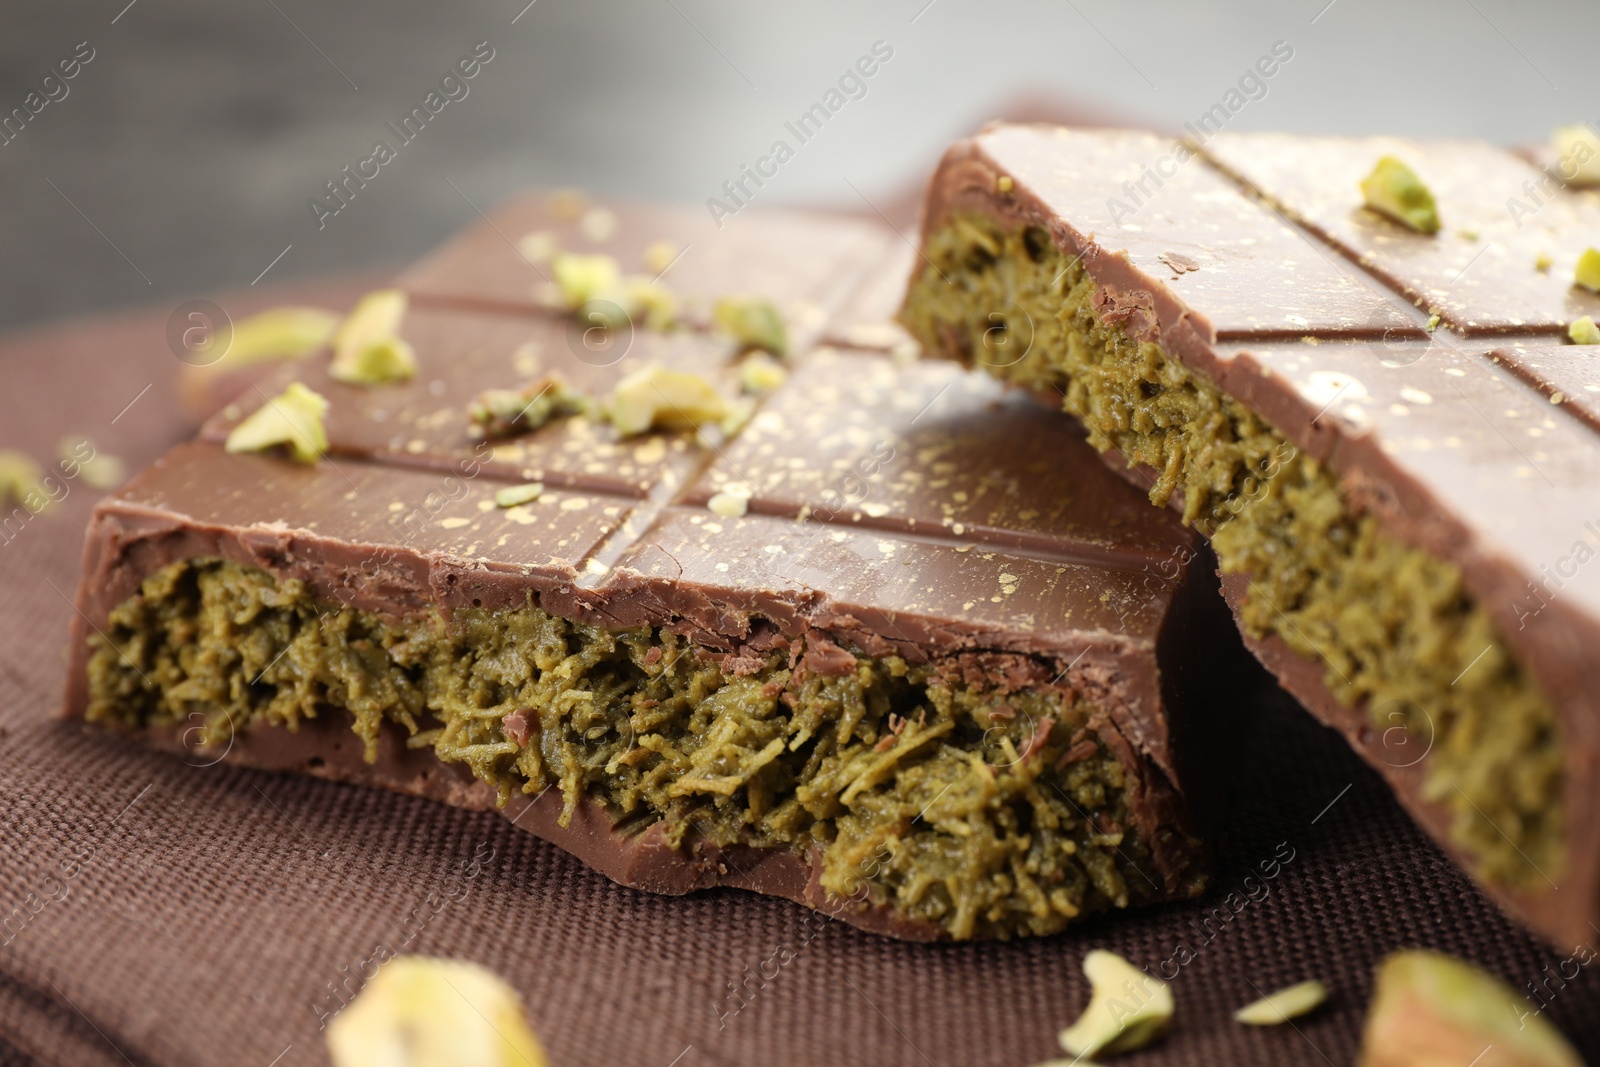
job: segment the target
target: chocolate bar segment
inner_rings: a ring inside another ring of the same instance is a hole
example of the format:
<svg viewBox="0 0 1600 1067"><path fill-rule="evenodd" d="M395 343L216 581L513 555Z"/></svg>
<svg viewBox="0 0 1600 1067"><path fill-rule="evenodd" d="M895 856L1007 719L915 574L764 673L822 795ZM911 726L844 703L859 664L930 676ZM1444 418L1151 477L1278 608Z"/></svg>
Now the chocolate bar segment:
<svg viewBox="0 0 1600 1067"><path fill-rule="evenodd" d="M512 438L474 442L461 415L462 398L502 385L525 338L561 329L559 319L415 305L403 329L421 368L414 381L354 390L325 379L325 355L304 369L328 398L329 455L316 464L225 452L214 439L180 447L98 509L88 540L69 714L122 727L201 762L220 758L395 788L471 808L493 807L625 883L667 893L730 884L788 897L900 938L1046 935L1097 913L1198 894L1206 884L1219 770L1206 753L1228 743L1236 716L1217 690L1243 677L1204 546L1100 465L1075 428L1004 398L998 385L942 364L896 369L879 355L825 350L802 355L750 419L728 434L650 433L622 440L598 416L574 415ZM712 338L646 335L616 374L647 352L735 389L736 355ZM494 494L536 470L548 478L537 498L506 509Z"/></svg>
<svg viewBox="0 0 1600 1067"><path fill-rule="evenodd" d="M1262 192L1294 209L1300 182L1324 189L1332 173L1349 179L1342 207L1300 211L1372 268L1370 274L1191 153L1142 194L1138 218L1121 229L1102 224L1106 201L1123 199L1128 135L1000 126L951 149L933 184L923 235L925 263L915 271L902 319L928 352L980 365L996 375L1061 399L1111 465L1211 538L1225 574L1223 587L1252 649L1311 710L1343 732L1392 783L1421 823L1509 909L1558 942L1570 942L1600 918L1600 667L1600 571L1582 566L1600 548L1600 523L1590 503L1600 452L1593 426L1504 368L1472 330L1542 329L1565 312L1537 285L1508 288L1521 305L1485 303L1493 280L1524 266L1486 255L1476 267L1491 284L1429 292L1464 329L1426 332L1425 311L1405 305L1401 273L1444 287L1447 233L1432 251L1400 252L1425 239L1360 208L1358 183L1388 143L1270 138L1231 142L1262 178ZM1370 340L1349 330L1349 292L1369 293L1406 324ZM1474 145L1459 161L1469 175L1518 162ZM1440 215L1474 219L1472 203L1457 204L1454 180L1438 189ZM1242 254L1241 236L1278 233L1270 260ZM1298 337L1279 331L1285 290L1300 294ZM1415 166L1444 169L1447 145ZM1142 140L1142 153L1176 151L1167 141ZM1253 316L1264 325L1255 335L1235 327Z"/></svg>
<svg viewBox="0 0 1600 1067"><path fill-rule="evenodd" d="M747 208L730 218L715 220L706 212L689 206L590 202L573 194L528 193L510 200L401 275L398 284L419 301L512 312L546 311L554 304L552 258L557 251L613 257L623 272L657 279L678 297L686 320L705 327L717 298L736 294L758 294L772 301L783 314L801 350L893 234L852 217ZM609 221L596 227L595 216Z"/></svg>
<svg viewBox="0 0 1600 1067"><path fill-rule="evenodd" d="M1379 137L1309 137L1293 135L1221 133L1205 143L1205 154L1394 289L1466 336L1506 333L1561 334L1575 317L1600 314L1600 295L1572 284L1574 263L1600 230L1600 207L1591 199L1551 188L1537 169L1511 152L1478 141ZM1383 156L1395 156L1412 168L1436 196L1441 216L1441 231L1432 235L1411 232L1363 206L1360 183Z"/></svg>
<svg viewBox="0 0 1600 1067"><path fill-rule="evenodd" d="M1566 411L1600 431L1600 349L1585 345L1558 344L1547 341L1524 342L1493 351L1492 358L1532 386L1553 405L1564 406Z"/></svg>

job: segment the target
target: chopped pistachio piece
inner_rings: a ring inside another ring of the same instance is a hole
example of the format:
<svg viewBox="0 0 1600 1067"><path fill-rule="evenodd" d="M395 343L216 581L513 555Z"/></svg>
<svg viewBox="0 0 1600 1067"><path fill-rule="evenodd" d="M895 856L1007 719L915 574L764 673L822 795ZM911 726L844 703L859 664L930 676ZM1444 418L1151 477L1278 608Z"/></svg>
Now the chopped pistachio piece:
<svg viewBox="0 0 1600 1067"><path fill-rule="evenodd" d="M622 379L613 392L609 407L610 420L622 436L631 436L655 429L670 430L695 429L703 425L717 423L727 415L729 406L709 381L696 374L650 365Z"/></svg>
<svg viewBox="0 0 1600 1067"><path fill-rule="evenodd" d="M630 314L643 313L646 326L653 330L668 330L677 322L678 303L673 293L660 283L642 276L634 275L624 279L623 288Z"/></svg>
<svg viewBox="0 0 1600 1067"><path fill-rule="evenodd" d="M1102 1053L1120 1053L1143 1047L1163 1035L1173 1014L1174 1004L1170 987L1160 980L1138 969L1122 957L1104 950L1093 950L1084 957L1083 970L1093 987L1090 1003L1075 1024L1058 1035L1062 1048L1073 1056L1086 1057Z"/></svg>
<svg viewBox="0 0 1600 1067"><path fill-rule="evenodd" d="M415 375L417 366L413 348L403 339L396 336L374 341L362 349L359 354L345 364L330 364L330 376L347 384L376 385L408 380Z"/></svg>
<svg viewBox="0 0 1600 1067"><path fill-rule="evenodd" d="M544 490L543 483L530 482L519 485L502 488L496 491L494 498L496 505L502 508L510 508L531 502L539 498Z"/></svg>
<svg viewBox="0 0 1600 1067"><path fill-rule="evenodd" d="M658 240L647 246L643 253L642 260L644 267L654 275L659 275L669 267L683 250L672 241Z"/></svg>
<svg viewBox="0 0 1600 1067"><path fill-rule="evenodd" d="M1014 179L1008 175L1002 175L998 177L996 184L998 191L1003 194L1012 192L1014 188Z"/></svg>
<svg viewBox="0 0 1600 1067"><path fill-rule="evenodd" d="M1574 185L1600 185L1600 139L1592 128L1584 124L1576 124L1557 128L1553 136L1553 145L1557 158L1557 173L1565 180Z"/></svg>
<svg viewBox="0 0 1600 1067"><path fill-rule="evenodd" d="M777 361L762 353L755 353L745 359L740 365L740 379L742 391L755 395L765 395L777 389L787 380L788 373L784 366Z"/></svg>
<svg viewBox="0 0 1600 1067"><path fill-rule="evenodd" d="M1568 336L1575 344L1588 345L1600 344L1600 327L1596 323L1593 317L1585 315L1575 320L1569 325Z"/></svg>
<svg viewBox="0 0 1600 1067"><path fill-rule="evenodd" d="M1517 1067L1581 1067L1582 1061L1556 1028L1527 1001L1504 983L1462 961L1431 951L1404 951L1390 955L1380 966L1364 1032L1362 1067L1452 1067L1478 1062ZM1493 1048L1492 1056L1483 1059L1487 1045Z"/></svg>
<svg viewBox="0 0 1600 1067"><path fill-rule="evenodd" d="M734 338L744 348L758 348L782 357L787 349L786 331L781 317L771 302L763 297L724 297L717 300L713 314L718 329Z"/></svg>
<svg viewBox="0 0 1600 1067"><path fill-rule="evenodd" d="M1553 265L1553 258L1547 253L1542 252L1537 255L1534 265L1536 270L1542 273L1547 272Z"/></svg>
<svg viewBox="0 0 1600 1067"><path fill-rule="evenodd" d="M1440 224L1434 195L1409 166L1394 156L1383 156L1361 185L1366 206L1419 233L1432 234L1439 232Z"/></svg>
<svg viewBox="0 0 1600 1067"><path fill-rule="evenodd" d="M1440 314L1436 313L1431 313L1427 322L1426 327L1427 331L1432 331L1438 328L1442 320Z"/></svg>
<svg viewBox="0 0 1600 1067"><path fill-rule="evenodd" d="M719 516L731 518L738 518L746 515L750 497L749 490L731 486L712 496L707 503L708 509Z"/></svg>
<svg viewBox="0 0 1600 1067"><path fill-rule="evenodd" d="M1310 1012L1325 1002L1327 995L1326 987L1320 981L1308 980L1285 988L1261 998L1235 1012L1234 1019L1243 1024L1255 1026L1277 1025Z"/></svg>
<svg viewBox="0 0 1600 1067"><path fill-rule="evenodd" d="M415 357L410 345L398 335L408 307L408 298L402 290L388 289L371 292L362 297L337 329L333 339L334 355L328 371L331 377L346 384L373 385L406 380L414 376L416 369Z"/></svg>
<svg viewBox="0 0 1600 1067"><path fill-rule="evenodd" d="M619 266L612 256L601 254L590 255L571 253L559 253L552 261L552 274L569 309L576 310L597 299L614 299L622 287L622 278Z"/></svg>
<svg viewBox="0 0 1600 1067"><path fill-rule="evenodd" d="M299 360L328 344L342 319L336 313L319 308L286 306L267 310L241 320L234 325L230 346L222 358L209 368L230 368L259 362Z"/></svg>
<svg viewBox="0 0 1600 1067"><path fill-rule="evenodd" d="M1592 291L1600 292L1600 251L1593 247L1589 247L1580 256L1575 267L1574 280L1576 284Z"/></svg>
<svg viewBox="0 0 1600 1067"><path fill-rule="evenodd" d="M43 493L42 471L38 464L26 454L15 450L0 450L0 506L11 504L23 505L30 494Z"/></svg>
<svg viewBox="0 0 1600 1067"><path fill-rule="evenodd" d="M233 428L224 445L229 453L260 451L280 445L287 445L293 458L303 463L313 463L328 450L328 441L323 420L329 406L326 399L301 383L294 382L279 396L269 399L256 411Z"/></svg>
<svg viewBox="0 0 1600 1067"><path fill-rule="evenodd" d="M547 1057L525 1019L518 993L491 971L466 961L419 956L398 956L384 964L350 1004L328 1023L326 1041L334 1067L548 1067Z"/></svg>
<svg viewBox="0 0 1600 1067"><path fill-rule="evenodd" d="M481 392L469 406L469 419L476 431L487 439L499 439L537 430L555 418L589 413L591 405L588 397L570 387L559 375L547 374L518 389L492 389Z"/></svg>
<svg viewBox="0 0 1600 1067"><path fill-rule="evenodd" d="M559 246L555 236L548 231L539 230L527 233L518 240L516 246L519 253L529 264L540 264L551 261L559 252Z"/></svg>

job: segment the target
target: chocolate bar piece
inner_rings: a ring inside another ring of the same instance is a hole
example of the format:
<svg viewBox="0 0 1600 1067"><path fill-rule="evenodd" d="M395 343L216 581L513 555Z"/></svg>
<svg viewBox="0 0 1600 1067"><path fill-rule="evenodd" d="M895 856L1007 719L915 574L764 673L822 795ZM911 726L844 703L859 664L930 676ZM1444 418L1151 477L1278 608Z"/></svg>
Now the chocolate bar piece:
<svg viewBox="0 0 1600 1067"><path fill-rule="evenodd" d="M740 426L625 436L591 409L509 437L477 438L467 412L479 393L551 374L595 399L650 363L698 375L736 403L742 367L730 344L707 333L632 331L625 354L603 366L557 315L496 313L419 297L400 327L419 368L413 380L363 388L331 379L326 355L285 370L98 508L88 538L68 714L128 729L201 763L221 759L384 786L475 808L494 808L623 883L670 894L729 884L787 897L898 937L955 939L1048 934L1093 914L1198 894L1206 884L1219 772L1208 748L1226 744L1236 716L1217 691L1254 670L1231 632L1204 545L1100 464L1074 427L987 379L944 364L895 365L881 355L824 348L803 353ZM220 447L238 421L296 378L327 398L328 455L312 465ZM825 285L847 270L825 216L810 223ZM624 226L671 235L673 216L616 210ZM527 482L544 487L532 500L500 492Z"/></svg>
<svg viewBox="0 0 1600 1067"><path fill-rule="evenodd" d="M998 126L949 150L932 185L919 259L901 318L929 353L961 359L1058 399L1111 464L1210 537L1224 572L1223 588L1250 645L1290 690L1388 777L1411 812L1507 909L1562 945L1591 935L1600 911L1600 567L1588 564L1600 549L1600 459L1594 350L1558 345L1574 317L1600 314L1600 296L1573 283L1575 262L1600 228L1600 205L1556 189L1531 221L1506 209L1537 171L1516 156L1476 142L1226 134L1196 147L1141 133ZM1361 181L1388 155L1410 166L1437 199L1438 232L1417 232L1364 205Z"/></svg>

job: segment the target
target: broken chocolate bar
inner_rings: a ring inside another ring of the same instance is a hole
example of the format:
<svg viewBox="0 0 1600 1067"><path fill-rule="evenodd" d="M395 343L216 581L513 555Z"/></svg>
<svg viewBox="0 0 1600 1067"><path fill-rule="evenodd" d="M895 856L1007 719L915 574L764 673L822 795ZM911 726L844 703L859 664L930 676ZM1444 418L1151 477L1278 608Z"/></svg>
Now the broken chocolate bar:
<svg viewBox="0 0 1600 1067"><path fill-rule="evenodd" d="M623 435L604 415L622 383L694 377L735 407L742 354L711 333L635 331L618 359L602 366L555 314L498 312L417 297L397 333L416 355L413 379L369 387L331 380L326 355L286 369L98 508L88 538L68 714L135 732L201 763L222 759L399 789L471 808L495 808L625 884L672 894L725 884L787 897L896 937L957 939L1048 934L1093 914L1198 894L1206 884L1219 765L1206 752L1227 743L1235 713L1217 691L1249 677L1202 542L1104 468L1070 424L981 376L930 363L901 369L879 355L815 348L792 359L786 380L727 426ZM327 454L317 463L225 451L220 442L294 379L327 399ZM505 437L485 438L469 415L478 396L550 375L595 403ZM825 217L811 223L828 287L849 268ZM671 236L673 217L616 211L626 224Z"/></svg>
<svg viewBox="0 0 1600 1067"><path fill-rule="evenodd" d="M1590 935L1600 909L1600 571L1589 563L1600 549L1595 365L1582 348L1556 348L1573 318L1600 313L1600 296L1573 283L1575 264L1600 227L1597 203L1559 190L1531 221L1506 211L1535 170L1516 156L1476 142L1226 134L1195 147L1147 134L1000 125L950 149L932 185L919 258L901 318L929 354L957 358L1047 395L1078 419L1109 463L1210 537L1224 572L1223 590L1257 656L1319 717L1340 730L1392 784L1413 815L1509 910L1562 945ZM1411 201L1435 205L1437 233L1390 217L1378 162L1401 161Z"/></svg>

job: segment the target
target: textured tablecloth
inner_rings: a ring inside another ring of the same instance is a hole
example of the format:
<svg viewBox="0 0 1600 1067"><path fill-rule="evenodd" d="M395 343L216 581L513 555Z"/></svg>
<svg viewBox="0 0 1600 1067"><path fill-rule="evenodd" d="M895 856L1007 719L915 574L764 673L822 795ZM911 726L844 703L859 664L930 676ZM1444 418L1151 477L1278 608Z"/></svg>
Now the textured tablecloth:
<svg viewBox="0 0 1600 1067"><path fill-rule="evenodd" d="M1374 964L1394 948L1427 945L1469 958L1519 985L1548 981L1548 1014L1592 1061L1600 1061L1600 979L1587 968L1563 988L1551 978L1574 948L1543 945L1511 925L1411 826L1374 775L1284 696L1243 681L1237 699L1262 703L1264 725L1236 761L1237 801L1215 890L1199 902L1128 914L1043 941L929 947L881 940L787 903L728 890L667 899L620 888L500 818L335 784L231 768L195 766L56 719L83 530L96 493L77 481L64 502L0 541L0 1063L292 1066L327 1062L319 1022L380 948L471 958L503 974L521 993L556 1067L853 1064L1022 1067L1059 1054L1054 1036L1086 1003L1081 955L1100 946L1170 974L1178 1009L1169 1038L1128 1064L1353 1063ZM164 309L39 331L0 342L0 447L23 447L48 464L65 434L84 434L137 469L189 432L177 408ZM1327 1006L1293 1026L1251 1030L1232 1023L1231 1011L1268 990L1313 977L1333 990ZM299 290L340 307L368 282L354 279Z"/></svg>

